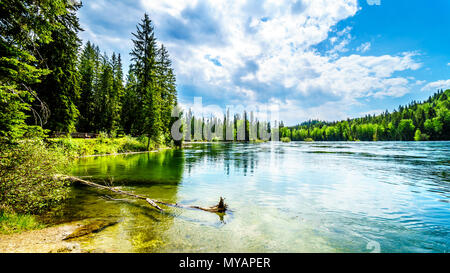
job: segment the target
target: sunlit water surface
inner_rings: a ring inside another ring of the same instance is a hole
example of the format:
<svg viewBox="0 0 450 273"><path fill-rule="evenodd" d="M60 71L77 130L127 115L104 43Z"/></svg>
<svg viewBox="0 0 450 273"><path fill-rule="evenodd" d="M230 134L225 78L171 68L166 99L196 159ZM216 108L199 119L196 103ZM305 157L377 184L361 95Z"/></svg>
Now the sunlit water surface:
<svg viewBox="0 0 450 273"><path fill-rule="evenodd" d="M292 142L291 143L235 144L195 144L183 150L168 150L163 152L86 158L80 159L72 174L79 176L90 176L89 179L119 186L123 189L164 201L209 206L216 204L220 196L225 197L231 211L222 216L202 211L170 208L161 214L143 202L129 199L113 200L107 198L123 199L123 197L85 187L73 187L70 198L52 218L54 222L60 222L90 218L118 219L119 223L104 230L81 239L82 246L88 250L118 252L372 252L448 252L450 245L450 142L316 142L312 143Z"/></svg>

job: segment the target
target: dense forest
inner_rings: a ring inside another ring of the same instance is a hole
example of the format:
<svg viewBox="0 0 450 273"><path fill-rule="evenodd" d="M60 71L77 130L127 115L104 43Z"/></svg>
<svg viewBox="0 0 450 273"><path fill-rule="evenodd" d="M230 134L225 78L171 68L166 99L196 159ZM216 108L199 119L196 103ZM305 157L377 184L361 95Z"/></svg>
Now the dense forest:
<svg viewBox="0 0 450 273"><path fill-rule="evenodd" d="M286 127L280 128L280 134L282 138L288 138L292 140L340 141L353 141L357 140L366 141L410 141L414 140L418 141L429 140L450 140L450 90L440 90L423 102L412 101L408 106L401 106L390 114L387 110L383 113L379 115L368 115L364 117L335 122L328 122L313 120L308 121L294 127Z"/></svg>
<svg viewBox="0 0 450 273"><path fill-rule="evenodd" d="M156 40L152 22L147 13L138 25L132 40L134 46L131 50L132 61L125 82L120 54L113 53L109 56L89 41L82 48L82 43L78 35L81 29L76 13L81 6L73 1L25 1L13 0L1 1L0 48L0 141L5 142L12 142L18 138L31 136L48 132L103 132L113 136L118 134L145 135L154 143L167 143L171 140L170 135L171 124L175 121L171 116L172 108L177 104L176 81L168 52L164 46Z"/></svg>

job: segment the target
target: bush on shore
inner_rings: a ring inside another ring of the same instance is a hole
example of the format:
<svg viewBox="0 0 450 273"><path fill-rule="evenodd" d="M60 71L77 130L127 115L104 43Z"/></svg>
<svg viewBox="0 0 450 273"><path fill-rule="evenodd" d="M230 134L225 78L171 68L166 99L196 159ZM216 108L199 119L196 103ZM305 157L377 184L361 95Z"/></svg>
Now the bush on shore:
<svg viewBox="0 0 450 273"><path fill-rule="evenodd" d="M59 180L54 177L57 174L65 173L69 164L69 160L60 150L49 147L40 140L23 140L14 144L0 144L0 212L11 212L25 214L38 214L59 203L66 198L68 191L67 182Z"/></svg>

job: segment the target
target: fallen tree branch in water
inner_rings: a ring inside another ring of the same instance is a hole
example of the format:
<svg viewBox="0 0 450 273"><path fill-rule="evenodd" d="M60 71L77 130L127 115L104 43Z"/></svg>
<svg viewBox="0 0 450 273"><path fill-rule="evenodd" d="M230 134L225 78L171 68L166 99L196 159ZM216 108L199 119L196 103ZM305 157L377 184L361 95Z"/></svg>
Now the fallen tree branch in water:
<svg viewBox="0 0 450 273"><path fill-rule="evenodd" d="M132 197L138 199L144 200L152 206L160 211L165 211L157 204L168 206L182 208L186 208L197 209L210 212L217 213L223 213L227 210L227 206L224 201L224 200L221 196L219 202L216 206L210 207L204 207L192 205L184 205L175 203L169 203L149 198L129 192L121 190L116 187L111 187L102 185L73 176L59 175L55 177L58 179L67 180L74 182L81 183L81 184L100 189L111 191L115 193Z"/></svg>

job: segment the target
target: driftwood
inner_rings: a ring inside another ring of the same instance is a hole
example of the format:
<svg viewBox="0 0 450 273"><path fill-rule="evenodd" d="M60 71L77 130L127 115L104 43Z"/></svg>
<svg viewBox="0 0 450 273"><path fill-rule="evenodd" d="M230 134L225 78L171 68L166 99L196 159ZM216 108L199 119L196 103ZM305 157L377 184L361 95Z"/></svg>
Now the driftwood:
<svg viewBox="0 0 450 273"><path fill-rule="evenodd" d="M158 204L172 207L196 209L216 213L223 213L227 210L227 206L224 202L224 200L221 196L218 204L214 206L210 207L204 207L192 205L186 205L169 203L139 195L129 192L121 190L115 187L110 187L102 185L89 181L77 177L69 176L57 176L57 179L61 179L79 183L89 186L101 189L110 191L115 193L132 197L138 199L144 200L152 206L160 211L164 211Z"/></svg>

